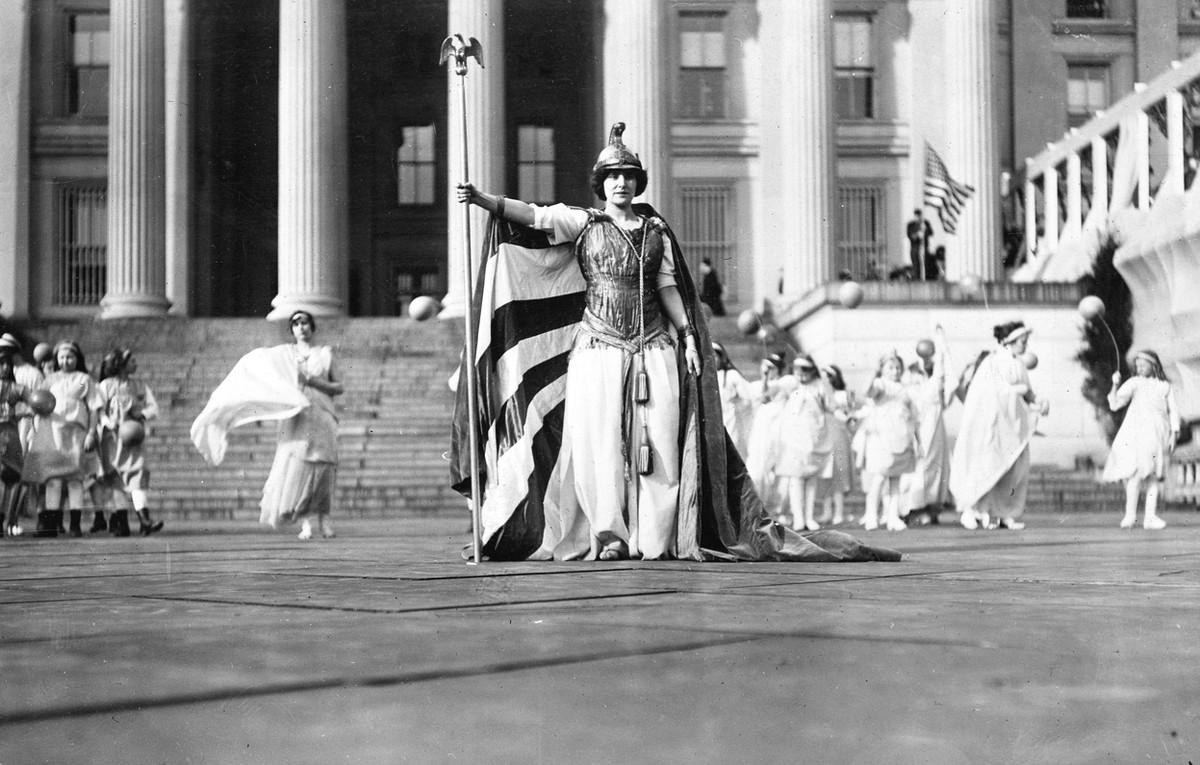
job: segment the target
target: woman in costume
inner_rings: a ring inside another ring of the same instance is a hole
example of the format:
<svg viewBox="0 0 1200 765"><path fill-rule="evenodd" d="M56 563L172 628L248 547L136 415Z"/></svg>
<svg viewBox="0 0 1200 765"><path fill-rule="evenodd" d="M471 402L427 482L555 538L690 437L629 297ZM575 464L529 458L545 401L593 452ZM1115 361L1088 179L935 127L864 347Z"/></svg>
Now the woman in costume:
<svg viewBox="0 0 1200 765"><path fill-rule="evenodd" d="M459 186L459 201L473 203L506 219L544 232L553 244L573 242L588 286L586 308L568 368L564 442L569 442L576 492L603 561L634 556L647 559L673 557L679 485L679 376L675 348L682 347L688 375L699 375L702 366L695 331L675 282L676 258L662 218L644 216L633 210L633 198L645 191L647 175L636 155L621 142L622 124L592 170L592 190L606 204L602 212L558 205L543 207L480 192L468 184ZM651 464L633 464L644 457L649 452Z"/></svg>
<svg viewBox="0 0 1200 765"><path fill-rule="evenodd" d="M932 355L915 363L910 369L908 387L918 416L918 431L922 452L913 471L902 479L902 492L904 496L904 515L927 514L930 523L938 523L939 513L950 499L949 486L950 451L944 421L945 410L954 392L946 390L947 363L946 340L940 325L935 328Z"/></svg>
<svg viewBox="0 0 1200 765"><path fill-rule="evenodd" d="M1137 509L1142 486L1146 486L1143 528L1154 530L1164 529L1167 523L1156 513L1161 483L1181 427L1181 419L1173 388L1167 380L1160 359L1153 350L1141 350L1134 357L1135 375L1122 384L1119 370L1114 373L1112 386L1108 398L1110 409L1115 412L1128 406L1123 422L1114 439L1103 473L1103 481L1124 481L1126 497L1125 514L1120 524L1121 528L1133 528L1136 522Z"/></svg>
<svg viewBox="0 0 1200 765"><path fill-rule="evenodd" d="M592 189L605 203L604 210L537 206L478 191L468 183L458 186L458 201L478 205L495 216L474 300L479 307L476 358L464 360L479 378L476 402L468 406L465 386L459 386L452 451L452 478L458 491L482 494L484 554L492 558L644 558L794 560L899 559L898 552L869 548L838 532L818 532L815 542L769 521L724 428L711 346L695 286L671 230L650 206L632 203L648 182L640 159L620 141L624 125L618 122L592 170ZM468 467L468 409L478 408L478 476Z"/></svg>
<svg viewBox="0 0 1200 765"><path fill-rule="evenodd" d="M1020 356L1025 353L1031 331L1021 320L994 326L997 347L979 362L966 393L961 424L951 462L950 489L955 498L962 525L969 529L994 527L1020 530L1025 526L1019 519L1024 512L1030 469L1030 443L1039 417L1048 414L1048 402L1037 398L1031 387L1027 369Z"/></svg>
<svg viewBox="0 0 1200 765"><path fill-rule="evenodd" d="M335 536L327 517L331 510L336 479L338 420L332 400L345 390L336 374L330 347L313 343L317 323L310 312L299 310L292 313L288 324L293 343L257 349L245 355L215 391L191 428L192 441L210 464L219 464L224 458L228 430L253 422L276 420L279 424L275 458L262 494L260 521L275 528L281 521L301 521L300 540L311 540L317 533L326 538Z"/></svg>

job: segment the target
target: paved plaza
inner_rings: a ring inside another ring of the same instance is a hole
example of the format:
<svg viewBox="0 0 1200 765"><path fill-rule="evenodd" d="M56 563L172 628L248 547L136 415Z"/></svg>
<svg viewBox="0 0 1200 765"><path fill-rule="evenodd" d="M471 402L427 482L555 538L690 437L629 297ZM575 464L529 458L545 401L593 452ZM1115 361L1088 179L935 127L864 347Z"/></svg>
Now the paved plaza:
<svg viewBox="0 0 1200 765"><path fill-rule="evenodd" d="M165 533L148 539L6 540L1 544L0 763L890 763L1200 763L1200 515L1175 510L1164 532L1120 531L1117 514L1032 514L1026 531L971 532L948 524L859 537L903 550L906 559L894 564L462 563L458 550L469 541L465 517L344 520L335 539L306 543L247 521L172 521Z"/></svg>

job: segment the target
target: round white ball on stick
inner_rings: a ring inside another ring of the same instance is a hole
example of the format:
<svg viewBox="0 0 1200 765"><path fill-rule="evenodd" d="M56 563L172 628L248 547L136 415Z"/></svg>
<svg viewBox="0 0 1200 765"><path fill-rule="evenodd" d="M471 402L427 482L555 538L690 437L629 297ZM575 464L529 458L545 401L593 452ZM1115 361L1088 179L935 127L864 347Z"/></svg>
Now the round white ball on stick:
<svg viewBox="0 0 1200 765"><path fill-rule="evenodd" d="M848 281L843 283L839 289L838 296L839 302L845 307L851 309L857 308L862 302L864 298L864 292L861 286L856 282L852 281Z"/></svg>
<svg viewBox="0 0 1200 765"><path fill-rule="evenodd" d="M751 335L757 333L762 326L761 316L753 309L748 309L741 312L737 319L737 326L740 332L746 335Z"/></svg>
<svg viewBox="0 0 1200 765"><path fill-rule="evenodd" d="M440 309L440 303L435 299L428 296L418 296L411 301L408 308L408 312L410 317L418 321L425 321L436 316Z"/></svg>
<svg viewBox="0 0 1200 765"><path fill-rule="evenodd" d="M965 296L969 298L975 298L981 296L983 287L981 279L976 274L968 273L963 276L959 282L959 286Z"/></svg>
<svg viewBox="0 0 1200 765"><path fill-rule="evenodd" d="M915 349L918 356L923 359L928 359L934 355L935 351L935 346L932 340L926 338L918 341Z"/></svg>
<svg viewBox="0 0 1200 765"><path fill-rule="evenodd" d="M1020 356L1021 361L1028 370L1033 370L1038 366L1039 360L1036 354L1031 351L1027 351Z"/></svg>
<svg viewBox="0 0 1200 765"><path fill-rule="evenodd" d="M1091 321L1104 318L1106 308L1104 303L1098 296L1090 295L1085 297L1079 302L1078 311L1086 320Z"/></svg>

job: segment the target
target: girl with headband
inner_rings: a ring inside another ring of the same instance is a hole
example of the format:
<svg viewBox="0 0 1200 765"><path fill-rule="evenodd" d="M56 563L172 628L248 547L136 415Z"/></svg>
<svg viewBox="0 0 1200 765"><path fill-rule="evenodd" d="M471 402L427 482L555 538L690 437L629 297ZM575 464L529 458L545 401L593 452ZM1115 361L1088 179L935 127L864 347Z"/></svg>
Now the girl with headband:
<svg viewBox="0 0 1200 765"><path fill-rule="evenodd" d="M1132 529L1136 522L1137 508L1142 487L1146 486L1143 528L1153 530L1163 529L1167 524L1157 514L1158 498L1166 467L1180 431L1181 419L1174 392L1164 373L1161 361L1153 350L1141 350L1134 356L1135 375L1122 383L1119 370L1114 373L1108 403L1113 412L1128 407L1122 424L1114 440L1102 476L1106 482L1124 481L1126 498L1125 512L1120 528Z"/></svg>

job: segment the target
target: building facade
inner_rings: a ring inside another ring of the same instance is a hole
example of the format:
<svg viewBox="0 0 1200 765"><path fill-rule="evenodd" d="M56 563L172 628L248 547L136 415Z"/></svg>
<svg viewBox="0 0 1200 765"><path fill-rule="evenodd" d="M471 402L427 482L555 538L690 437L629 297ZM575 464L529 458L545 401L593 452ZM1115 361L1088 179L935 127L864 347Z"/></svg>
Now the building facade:
<svg viewBox="0 0 1200 765"><path fill-rule="evenodd" d="M306 307L322 315L396 315L418 294L444 295L449 314L463 302L463 209L452 201L453 182L462 177L464 137L469 176L477 185L531 201L592 204L587 174L612 121L627 122L626 141L641 154L651 176L646 198L671 220L690 258L711 257L735 307L802 295L839 275L876 279L909 262L905 223L921 204L926 145L942 155L953 177L976 188L952 237L935 226L934 243L947 246L946 276L1003 279L1006 231L1022 222L1003 213L1004 180L1045 145L1200 46L1200 2L1193 0L675 0L14 0L0 5L0 192L0 313L28 317L249 316ZM438 62L439 46L450 31L479 39L483 53L463 81ZM474 217L472 242L483 242L483 220Z"/></svg>

